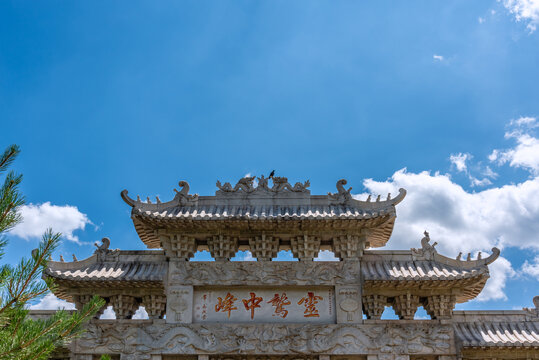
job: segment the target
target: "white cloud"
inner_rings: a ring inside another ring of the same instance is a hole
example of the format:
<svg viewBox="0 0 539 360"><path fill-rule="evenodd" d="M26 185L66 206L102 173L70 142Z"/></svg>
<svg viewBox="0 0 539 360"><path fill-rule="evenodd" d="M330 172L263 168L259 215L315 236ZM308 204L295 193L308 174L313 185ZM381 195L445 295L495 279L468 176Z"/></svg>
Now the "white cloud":
<svg viewBox="0 0 539 360"><path fill-rule="evenodd" d="M433 57L434 60L439 61L443 61L444 59L445 58L441 55L434 54Z"/></svg>
<svg viewBox="0 0 539 360"><path fill-rule="evenodd" d="M481 17L478 17L478 22L481 24L485 22L485 18Z"/></svg>
<svg viewBox="0 0 539 360"><path fill-rule="evenodd" d="M135 313L132 318L133 319L148 319L149 317L144 307L141 306Z"/></svg>
<svg viewBox="0 0 539 360"><path fill-rule="evenodd" d="M513 128L505 134L506 138L515 140L517 144L514 148L503 150L495 149L488 157L489 161L502 165L507 163L511 166L517 168L522 168L528 170L535 175L539 175L539 139L533 135L531 131L539 126L535 117L522 117L516 120L512 120L510 124Z"/></svg>
<svg viewBox="0 0 539 360"><path fill-rule="evenodd" d="M522 272L527 275L529 275L535 278L539 279L539 256L535 256L533 263L531 263L526 260L522 267Z"/></svg>
<svg viewBox="0 0 539 360"><path fill-rule="evenodd" d="M103 314L98 318L103 319L115 319L116 317L113 309L112 306L109 306L104 310Z"/></svg>
<svg viewBox="0 0 539 360"><path fill-rule="evenodd" d="M318 252L318 257L313 260L315 261L340 261L338 260L340 259L335 257L333 252L328 250L323 250Z"/></svg>
<svg viewBox="0 0 539 360"><path fill-rule="evenodd" d="M471 186L475 187L476 186L483 186L492 185L492 182L487 178L479 179L475 177L471 176L470 175Z"/></svg>
<svg viewBox="0 0 539 360"><path fill-rule="evenodd" d="M450 161L456 168L458 172L466 172L467 170L467 166L466 161L470 160L471 159L471 155L467 153L459 153L455 155L452 154L450 157Z"/></svg>
<svg viewBox="0 0 539 360"><path fill-rule="evenodd" d="M53 205L49 202L41 204L35 204L23 205L20 210L23 221L14 228L11 233L24 239L36 238L40 238L47 229L51 228L56 232L61 232L66 239L79 243L78 237L74 235L74 231L79 230L84 230L86 225L92 224L87 215L79 211L77 207L68 205L61 206Z"/></svg>
<svg viewBox="0 0 539 360"><path fill-rule="evenodd" d="M525 127L530 128L534 128L539 127L539 124L536 117L532 117L526 116L525 117L521 117L517 119L511 120L510 125L513 126Z"/></svg>
<svg viewBox="0 0 539 360"><path fill-rule="evenodd" d="M522 21L527 22L527 27L532 34L536 30L539 23L539 0L503 0L503 4L508 11L515 16L516 21Z"/></svg>
<svg viewBox="0 0 539 360"><path fill-rule="evenodd" d="M452 180L450 175L425 171L417 173L408 172L402 168L386 181L365 180L364 185L370 193L378 194L395 193L402 187L408 190L407 198L397 208L398 217L393 234L387 248L402 249L417 247L425 229L429 231L433 240L438 242L438 251L447 256L454 257L461 251L465 254L471 251L474 255L481 250L486 257L494 246L502 247L509 246L538 250L539 246L537 235L539 231L539 203L536 199L539 192L539 176L521 183L492 188L477 192L468 192ZM479 300L504 299L503 289L508 278L514 276L514 271L508 261L501 256L491 267L491 278ZM364 199L367 194L360 194L357 198Z"/></svg>
<svg viewBox="0 0 539 360"><path fill-rule="evenodd" d="M29 310L55 310L60 309L73 310L75 309L75 305L64 300L58 299L54 294L50 293L45 296L36 304L29 306Z"/></svg>
<svg viewBox="0 0 539 360"><path fill-rule="evenodd" d="M499 300L507 300L507 297L503 290L508 279L516 276L516 273L512 267L511 263L506 258L500 257L488 267L491 276L482 292L478 295L477 299L478 301Z"/></svg>

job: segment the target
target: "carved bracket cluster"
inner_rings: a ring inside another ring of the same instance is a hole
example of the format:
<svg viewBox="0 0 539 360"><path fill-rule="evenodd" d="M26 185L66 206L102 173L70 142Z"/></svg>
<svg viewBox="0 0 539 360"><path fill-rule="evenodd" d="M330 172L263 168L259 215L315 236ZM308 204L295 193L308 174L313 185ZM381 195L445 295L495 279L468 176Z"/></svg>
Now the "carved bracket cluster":
<svg viewBox="0 0 539 360"><path fill-rule="evenodd" d="M433 295L422 298L409 292L390 297L383 295L373 294L363 295L362 300L363 310L368 319L380 319L386 306L392 306L399 318L409 320L413 319L416 312L419 306L423 305L431 319L444 319L451 318L456 302L455 296L451 295Z"/></svg>

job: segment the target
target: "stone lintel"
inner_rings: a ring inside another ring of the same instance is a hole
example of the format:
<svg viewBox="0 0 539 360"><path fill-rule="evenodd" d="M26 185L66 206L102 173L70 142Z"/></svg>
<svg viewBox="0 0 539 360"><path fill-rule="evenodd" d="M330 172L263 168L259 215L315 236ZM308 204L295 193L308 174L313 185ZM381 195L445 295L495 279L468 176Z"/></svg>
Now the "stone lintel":
<svg viewBox="0 0 539 360"><path fill-rule="evenodd" d="M409 354L434 356L455 354L455 337L452 325L439 322L434 327L432 322L403 322L389 321L385 323L363 324L289 324L252 324L248 323L234 324L213 323L209 324L172 324L159 319L142 321L134 320L121 320L117 321L93 320L87 325L87 331L72 344L73 353L82 354L132 354L132 359L147 358L152 354L189 355L287 355L295 354L299 356L312 355L379 355L382 360L390 355L405 356Z"/></svg>
<svg viewBox="0 0 539 360"><path fill-rule="evenodd" d="M198 262L170 261L168 272L168 286L177 285L208 286L276 286L337 285L360 285L360 268L358 259L339 262L315 262L309 261L301 262Z"/></svg>

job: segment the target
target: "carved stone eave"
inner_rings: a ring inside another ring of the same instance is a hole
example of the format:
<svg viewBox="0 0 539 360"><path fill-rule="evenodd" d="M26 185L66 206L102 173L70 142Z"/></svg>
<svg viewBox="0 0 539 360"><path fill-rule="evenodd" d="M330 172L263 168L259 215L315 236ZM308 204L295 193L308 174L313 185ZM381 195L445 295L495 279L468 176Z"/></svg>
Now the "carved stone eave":
<svg viewBox="0 0 539 360"><path fill-rule="evenodd" d="M487 263L496 255L496 251L490 258L477 261L459 261L440 256L434 256L430 261L424 257L418 258L414 251L388 251L366 250L362 258L362 272L364 283L364 293L391 296L398 290L409 289L420 296L426 297L430 294L447 295L454 295L458 303L466 302L475 298L481 292L490 276Z"/></svg>
<svg viewBox="0 0 539 360"><path fill-rule="evenodd" d="M159 233L165 233L191 236L197 239L197 247L205 245L207 237L219 234L226 234L239 237L240 249L248 249L241 247L248 245L250 238L270 233L282 240L280 244L288 245L290 238L311 233L321 237L322 241L322 250L332 250L332 239L336 236L356 235L360 236L365 229L369 229L371 234L367 237L366 248L383 247L391 236L396 218L394 212L378 217L366 219L344 219L314 220L292 218L286 219L260 220L235 219L215 220L182 220L167 218L156 218L152 215L138 212L133 212L132 217L135 228L141 240L151 249L160 248L160 242Z"/></svg>
<svg viewBox="0 0 539 360"><path fill-rule="evenodd" d="M56 286L53 291L56 296L67 301L73 302L76 295L93 294L108 297L118 293L130 294L139 297L145 294L164 294L164 279L167 267L166 259L162 251L130 251L110 250L111 258L106 254L100 254L99 248L95 254L83 260L71 262L59 262L49 260L43 272L42 278L53 278Z"/></svg>

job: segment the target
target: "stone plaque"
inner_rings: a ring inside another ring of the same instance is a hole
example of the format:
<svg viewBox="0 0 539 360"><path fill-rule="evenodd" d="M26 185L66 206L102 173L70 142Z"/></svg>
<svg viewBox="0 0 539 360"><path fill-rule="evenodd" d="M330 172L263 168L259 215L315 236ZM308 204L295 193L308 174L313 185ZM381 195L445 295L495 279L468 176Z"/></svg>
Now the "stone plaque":
<svg viewBox="0 0 539 360"><path fill-rule="evenodd" d="M167 323L192 323L192 310L193 286L172 286L168 288L167 303L167 314L166 319Z"/></svg>
<svg viewBox="0 0 539 360"><path fill-rule="evenodd" d="M194 290L193 322L224 322L239 323L243 322L302 323L336 323L336 317L334 287L312 287L237 287L203 288Z"/></svg>

